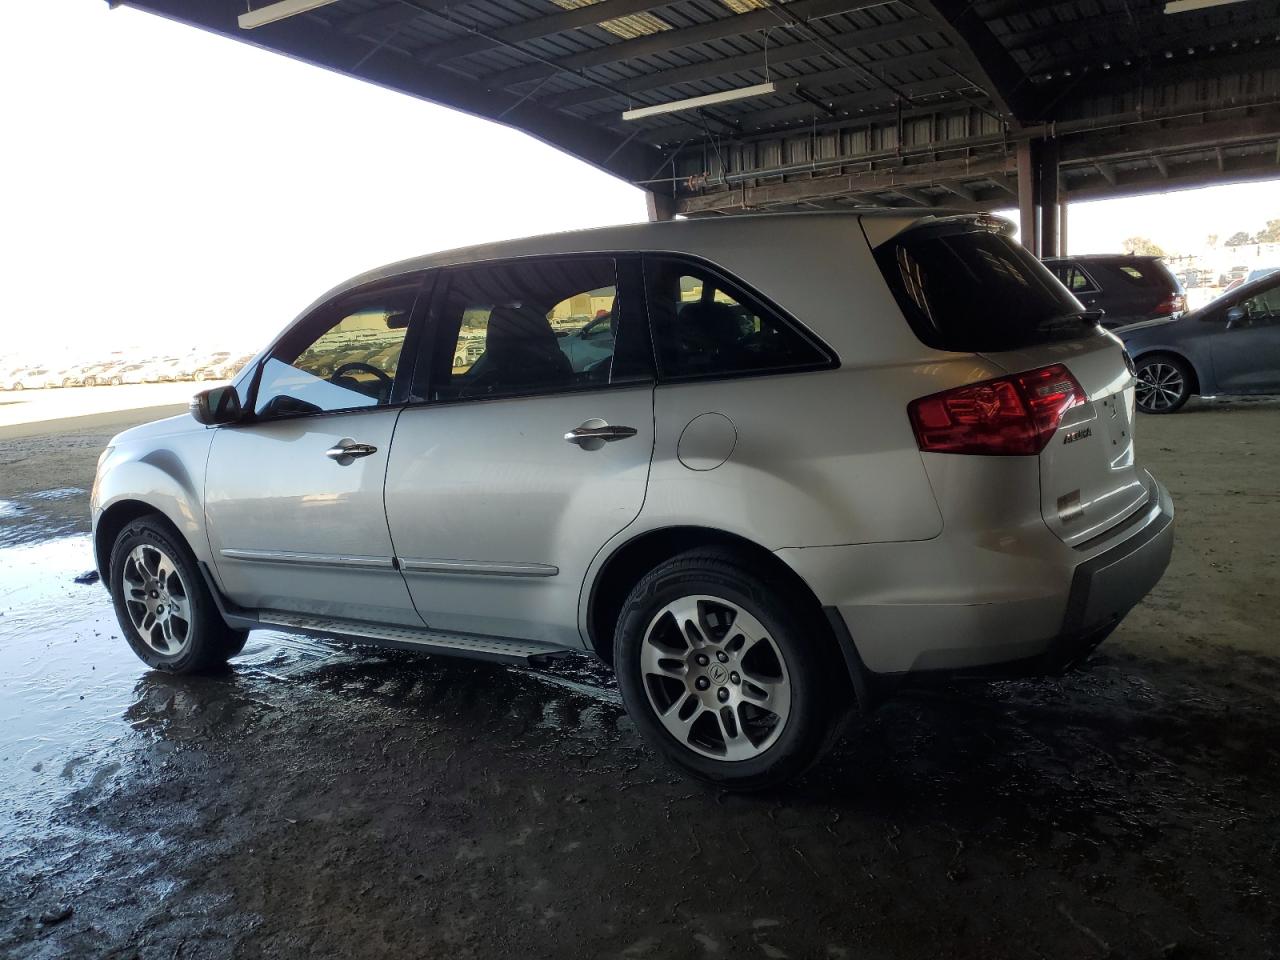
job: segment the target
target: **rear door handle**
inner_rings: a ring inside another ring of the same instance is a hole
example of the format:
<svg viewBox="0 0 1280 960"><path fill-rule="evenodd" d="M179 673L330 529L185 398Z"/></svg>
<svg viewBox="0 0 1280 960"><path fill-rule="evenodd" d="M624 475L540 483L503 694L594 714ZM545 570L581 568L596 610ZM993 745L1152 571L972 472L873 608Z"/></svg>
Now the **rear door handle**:
<svg viewBox="0 0 1280 960"><path fill-rule="evenodd" d="M577 445L585 449L597 449L604 443L634 437L638 432L636 428L625 426L611 426L599 420L592 420L564 434L564 440Z"/></svg>
<svg viewBox="0 0 1280 960"><path fill-rule="evenodd" d="M325 452L326 456L342 465L348 465L356 459L369 456L377 452L378 447L365 443L356 442L350 439L343 439Z"/></svg>

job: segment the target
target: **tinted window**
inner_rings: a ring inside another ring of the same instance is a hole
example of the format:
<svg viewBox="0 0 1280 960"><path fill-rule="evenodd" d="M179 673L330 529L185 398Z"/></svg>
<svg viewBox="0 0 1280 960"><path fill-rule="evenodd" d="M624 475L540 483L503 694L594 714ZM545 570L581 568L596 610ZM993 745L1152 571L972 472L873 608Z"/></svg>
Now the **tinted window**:
<svg viewBox="0 0 1280 960"><path fill-rule="evenodd" d="M637 305L619 289L618 266L611 258L568 258L520 261L451 271L438 314L437 361L432 397L439 400L554 392L650 378L649 346L641 322L637 322Z"/></svg>
<svg viewBox="0 0 1280 960"><path fill-rule="evenodd" d="M1280 284L1240 301L1238 305L1244 312L1247 325L1271 325L1280 320Z"/></svg>
<svg viewBox="0 0 1280 960"><path fill-rule="evenodd" d="M645 259L649 307L661 372L665 378L737 374L830 365L830 359L811 338L733 283L705 269L680 260L655 257Z"/></svg>
<svg viewBox="0 0 1280 960"><path fill-rule="evenodd" d="M1073 293L1080 293L1097 292L1097 287L1086 273L1078 267L1073 266L1067 271L1066 285Z"/></svg>
<svg viewBox="0 0 1280 960"><path fill-rule="evenodd" d="M255 402L255 412L263 416L323 412L389 404L418 284L416 279L410 283L348 297L321 310L284 339L271 354L263 366Z"/></svg>
<svg viewBox="0 0 1280 960"><path fill-rule="evenodd" d="M1083 336L1094 329L1094 324L1081 320L1081 305L1054 278L1048 269L1017 243L1002 234L964 224L911 228L876 249L877 262L912 328L922 342L938 349L957 351L999 351Z"/></svg>

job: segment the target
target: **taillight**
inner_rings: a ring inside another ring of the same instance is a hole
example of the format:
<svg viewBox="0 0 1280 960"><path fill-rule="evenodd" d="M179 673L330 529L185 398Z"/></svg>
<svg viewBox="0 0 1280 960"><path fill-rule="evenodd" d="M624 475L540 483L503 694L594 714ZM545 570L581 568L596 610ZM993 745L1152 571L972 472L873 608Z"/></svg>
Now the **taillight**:
<svg viewBox="0 0 1280 960"><path fill-rule="evenodd" d="M1161 301L1156 305L1155 312L1157 316L1163 316L1170 315L1184 311L1186 308L1186 298L1184 294L1172 294Z"/></svg>
<svg viewBox="0 0 1280 960"><path fill-rule="evenodd" d="M1028 372L967 385L912 401L907 409L921 451L930 452L991 455L1038 455L1056 432L1066 411L1085 402L1087 398L1082 388L1065 366L1057 364Z"/></svg>

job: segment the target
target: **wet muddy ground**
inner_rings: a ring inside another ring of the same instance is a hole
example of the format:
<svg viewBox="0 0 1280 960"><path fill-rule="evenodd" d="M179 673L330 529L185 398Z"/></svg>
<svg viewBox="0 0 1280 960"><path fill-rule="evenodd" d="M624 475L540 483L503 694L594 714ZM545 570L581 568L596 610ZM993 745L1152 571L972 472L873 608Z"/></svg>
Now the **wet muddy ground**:
<svg viewBox="0 0 1280 960"><path fill-rule="evenodd" d="M972 686L904 695L855 728L827 765L783 793L745 797L717 793L677 778L638 739L606 674L577 661L540 674L260 632L224 675L186 680L145 671L123 644L102 586L74 582L91 567L85 513L95 454L118 424L0 442L0 957L622 957L907 958L1274 957L1280 954L1280 460L1280 403L1199 404L1181 416L1141 420L1143 456L1172 489L1179 509L1177 554L1167 577L1084 669L1063 679Z"/></svg>

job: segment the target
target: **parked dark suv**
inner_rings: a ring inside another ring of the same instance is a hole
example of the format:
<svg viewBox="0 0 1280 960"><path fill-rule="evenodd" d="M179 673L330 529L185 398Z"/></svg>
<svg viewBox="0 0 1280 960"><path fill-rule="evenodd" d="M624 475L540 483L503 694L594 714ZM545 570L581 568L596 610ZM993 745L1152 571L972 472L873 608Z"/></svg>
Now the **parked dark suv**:
<svg viewBox="0 0 1280 960"><path fill-rule="evenodd" d="M1064 258L1047 258L1044 262L1083 305L1090 309L1103 311L1102 326L1113 329L1149 320L1179 317L1186 309L1186 297L1182 286L1166 265L1158 257L1125 255L1095 255Z"/></svg>

